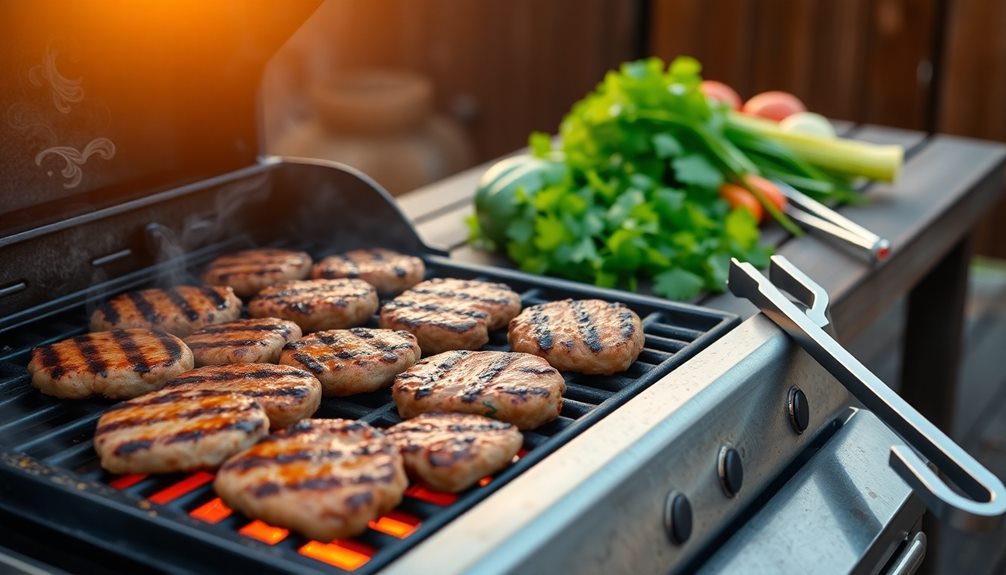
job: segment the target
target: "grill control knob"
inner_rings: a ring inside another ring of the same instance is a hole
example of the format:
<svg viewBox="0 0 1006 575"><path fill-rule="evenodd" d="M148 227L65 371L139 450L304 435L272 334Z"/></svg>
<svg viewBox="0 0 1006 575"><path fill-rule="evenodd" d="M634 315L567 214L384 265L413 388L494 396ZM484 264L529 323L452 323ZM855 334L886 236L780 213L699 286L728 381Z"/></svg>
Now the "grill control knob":
<svg viewBox="0 0 1006 575"><path fill-rule="evenodd" d="M690 503L686 496L676 491L672 491L667 497L665 502L664 521L667 534L671 542L678 545L685 543L691 535L693 524L692 511Z"/></svg>
<svg viewBox="0 0 1006 575"><path fill-rule="evenodd" d="M723 491L727 497L732 497L741 490L743 482L743 466L740 455L734 448L728 446L724 446L720 449L718 461L718 473Z"/></svg>
<svg viewBox="0 0 1006 575"><path fill-rule="evenodd" d="M810 414L809 401L805 393L799 388L794 386L789 390L788 403L788 412L790 423L794 430L797 434L801 434L809 427Z"/></svg>

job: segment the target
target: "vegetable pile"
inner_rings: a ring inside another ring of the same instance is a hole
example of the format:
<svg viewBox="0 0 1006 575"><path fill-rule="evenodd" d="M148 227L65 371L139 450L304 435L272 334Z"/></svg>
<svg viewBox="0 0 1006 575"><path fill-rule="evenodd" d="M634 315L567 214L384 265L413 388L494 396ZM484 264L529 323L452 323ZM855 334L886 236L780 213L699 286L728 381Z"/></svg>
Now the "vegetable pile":
<svg viewBox="0 0 1006 575"><path fill-rule="evenodd" d="M554 275L607 287L639 288L639 281L652 281L652 292L675 300L691 299L703 290L723 292L731 256L764 267L772 249L760 243L759 221L765 212L794 235L801 232L783 213L786 199L772 179L783 182L829 204L857 200L852 188L855 177L893 180L901 164L901 148L835 139L810 113L802 113L802 104L780 97L749 100L742 114L739 97L726 85L702 81L699 62L682 56L666 67L658 58L624 64L618 72L610 72L596 90L575 104L561 123L558 148L547 134L535 133L530 138L531 155L511 157L493 166L483 177L475 199L476 214L469 219L473 242L485 248L504 251L526 272ZM793 123L792 130L774 120Z"/></svg>

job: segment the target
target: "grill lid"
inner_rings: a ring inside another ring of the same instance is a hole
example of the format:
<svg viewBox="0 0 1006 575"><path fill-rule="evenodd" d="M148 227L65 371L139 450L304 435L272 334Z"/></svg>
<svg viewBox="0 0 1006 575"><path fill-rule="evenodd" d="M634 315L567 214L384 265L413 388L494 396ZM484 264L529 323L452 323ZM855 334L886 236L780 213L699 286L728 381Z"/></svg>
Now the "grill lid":
<svg viewBox="0 0 1006 575"><path fill-rule="evenodd" d="M241 1L204 2L197 0L162 2L118 0L96 4L80 0L44 0L6 3L0 9L2 40L0 59L0 237L44 224L252 165L258 156L257 91L266 61L317 7L320 0L287 2Z"/></svg>

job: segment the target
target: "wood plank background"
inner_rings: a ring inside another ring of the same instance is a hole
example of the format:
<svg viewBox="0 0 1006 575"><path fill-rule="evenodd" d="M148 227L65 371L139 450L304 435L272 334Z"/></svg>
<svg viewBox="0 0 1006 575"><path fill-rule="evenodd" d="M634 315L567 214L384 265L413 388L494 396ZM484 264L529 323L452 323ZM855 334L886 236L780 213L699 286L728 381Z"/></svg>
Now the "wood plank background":
<svg viewBox="0 0 1006 575"><path fill-rule="evenodd" d="M531 130L555 131L563 114L603 77L604 72L627 60L651 53L666 59L685 53L702 60L707 77L728 82L745 97L769 89L789 90L802 98L814 110L837 119L1006 141L1006 2L985 0L481 0L472 3L453 0L328 0L279 56L278 82L287 84L282 109L310 115L304 87L348 69L367 67L404 68L421 72L434 80L438 111L459 121L471 136L478 161L486 161L524 146ZM1006 200L991 211L977 238L977 252L1006 259Z"/></svg>

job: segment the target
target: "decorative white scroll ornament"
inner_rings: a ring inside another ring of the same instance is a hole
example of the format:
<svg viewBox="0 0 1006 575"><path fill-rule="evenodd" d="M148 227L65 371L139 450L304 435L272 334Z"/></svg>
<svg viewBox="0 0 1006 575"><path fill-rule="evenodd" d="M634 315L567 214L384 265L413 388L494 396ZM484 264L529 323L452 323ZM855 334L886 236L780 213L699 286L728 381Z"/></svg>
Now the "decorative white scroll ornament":
<svg viewBox="0 0 1006 575"><path fill-rule="evenodd" d="M29 81L35 86L42 87L48 82L52 91L52 98L55 106L62 114L69 114L71 110L70 103L80 103L84 97L84 91L82 87L82 78L71 79L64 76L59 72L56 63L57 51L51 44L47 47L45 56L41 64L36 65L29 69L28 74Z"/></svg>
<svg viewBox="0 0 1006 575"><path fill-rule="evenodd" d="M45 158L50 155L55 155L65 160L65 165L60 173L63 177L69 180L62 185L66 188L73 188L79 185L83 176L81 168L91 156L97 154L100 158L108 160L114 158L116 151L115 144L109 139L105 137L98 137L89 142L82 151L76 149L70 146L54 146L41 151L35 157L35 162L40 168ZM52 170L47 173L52 176Z"/></svg>

